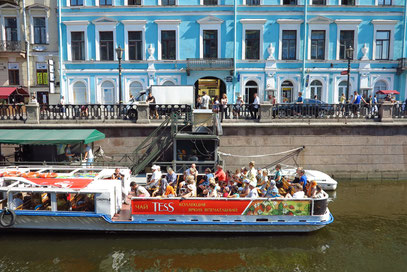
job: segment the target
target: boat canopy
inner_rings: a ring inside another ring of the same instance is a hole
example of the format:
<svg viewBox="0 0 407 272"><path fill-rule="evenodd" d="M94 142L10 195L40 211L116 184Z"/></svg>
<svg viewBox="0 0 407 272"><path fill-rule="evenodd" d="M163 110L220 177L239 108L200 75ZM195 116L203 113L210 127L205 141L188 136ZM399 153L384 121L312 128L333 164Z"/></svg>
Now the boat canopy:
<svg viewBox="0 0 407 272"><path fill-rule="evenodd" d="M0 144L8 144L31 145L42 145L65 144L72 144L81 143L88 144L105 138L105 134L104 134L97 130L87 129L60 129L56 130L42 129L0 129Z"/></svg>
<svg viewBox="0 0 407 272"><path fill-rule="evenodd" d="M380 90L375 93L380 94L394 94L399 95L400 93L398 91L394 90Z"/></svg>

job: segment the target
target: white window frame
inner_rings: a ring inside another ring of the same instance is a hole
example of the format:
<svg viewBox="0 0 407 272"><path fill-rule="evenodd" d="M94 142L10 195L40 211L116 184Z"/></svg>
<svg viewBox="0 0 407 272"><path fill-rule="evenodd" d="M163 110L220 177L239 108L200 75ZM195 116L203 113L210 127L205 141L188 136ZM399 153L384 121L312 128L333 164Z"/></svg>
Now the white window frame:
<svg viewBox="0 0 407 272"><path fill-rule="evenodd" d="M307 59L313 61L320 61L329 60L329 31L330 25L333 21L327 18L314 17L316 18L311 19L308 24L309 24L308 31L308 48L307 53L308 57ZM325 58L323 60L315 59L317 60L312 60L311 57L311 34L313 30L317 30L315 31L321 30L325 31L325 50L324 54Z"/></svg>
<svg viewBox="0 0 407 272"><path fill-rule="evenodd" d="M101 62L100 57L100 32L111 31L113 32L113 51L114 49L113 56L113 61L117 61L117 53L116 55L115 50L117 47L117 42L116 31L117 21L108 22L104 22L92 21L95 26L95 44L96 60ZM112 60L102 60L104 61L108 61L110 62Z"/></svg>
<svg viewBox="0 0 407 272"><path fill-rule="evenodd" d="M128 6L129 6L128 1L129 0L125 0L125 5ZM141 0L141 5L139 6L143 6L144 4L144 0ZM132 4L131 6L133 6Z"/></svg>
<svg viewBox="0 0 407 272"><path fill-rule="evenodd" d="M247 6L245 5L247 5L247 0L243 0L243 5ZM264 5L264 2L263 4L264 0L260 0L260 6L263 5Z"/></svg>
<svg viewBox="0 0 407 272"><path fill-rule="evenodd" d="M81 6L70 6L70 1L72 0L66 0L66 6L68 7L77 8L87 6L86 4L86 0L83 0L83 5Z"/></svg>
<svg viewBox="0 0 407 272"><path fill-rule="evenodd" d="M67 100L69 104L74 104L74 87L75 83L79 82L83 83L86 87L86 95L87 103L90 104L91 104L91 99L90 86L90 82L88 77L71 77L71 81L69 85L68 92L68 98ZM69 83L69 78L68 81Z"/></svg>
<svg viewBox="0 0 407 272"><path fill-rule="evenodd" d="M338 19L334 21L337 25L337 37L336 56L336 60L340 60L340 32L343 31L350 30L354 31L354 46L353 59L357 61L358 51L358 33L359 25L362 21L363 20L355 19Z"/></svg>
<svg viewBox="0 0 407 272"><path fill-rule="evenodd" d="M30 34L31 44L34 44L34 18L45 18L46 38L46 44L49 44L49 33L48 20L48 16L46 15L31 15L30 18Z"/></svg>
<svg viewBox="0 0 407 272"><path fill-rule="evenodd" d="M95 0L95 6L100 6L100 1L99 0ZM112 0L112 6L111 4L112 7L115 6L115 0ZM85 2L86 0L83 1ZM103 7L105 7L104 5Z"/></svg>
<svg viewBox="0 0 407 272"><path fill-rule="evenodd" d="M107 81L111 82L113 85L114 103L118 103L119 101L118 79L118 78L119 77L95 77L97 89L95 100L96 98L96 104L101 104L102 102L102 84Z"/></svg>
<svg viewBox="0 0 407 272"><path fill-rule="evenodd" d="M394 5L393 2L395 0L392 0L392 4L391 5L387 5L384 7L390 7ZM378 6L380 6L378 4L378 0L375 0L375 4L373 5Z"/></svg>
<svg viewBox="0 0 407 272"><path fill-rule="evenodd" d="M1 21L2 25L1 28L2 40L6 41L6 34L5 19L8 18L12 18L12 17L16 18L17 28L17 41L21 41L20 23L20 19L19 16L15 15L13 15L1 14Z"/></svg>
<svg viewBox="0 0 407 272"><path fill-rule="evenodd" d="M279 25L279 52L278 59L282 61L282 35L284 30L296 30L296 60L302 59L300 57L300 39L301 39L300 35L301 25L303 22L303 20L291 19L278 19L277 22ZM291 60L283 60L286 61L293 61Z"/></svg>
<svg viewBox="0 0 407 272"><path fill-rule="evenodd" d="M129 61L129 47L128 32L137 31L141 31L142 33L142 60L146 60L146 56L145 39L146 20L124 20L120 22L124 25L124 30L125 40L124 38L125 46L124 50L125 48L124 54L125 52L124 60Z"/></svg>
<svg viewBox="0 0 407 272"><path fill-rule="evenodd" d="M246 60L246 54L245 56L246 50L246 31L249 30L258 30L260 31L259 58L258 60L264 60L264 51L263 47L264 41L264 25L267 21L267 19L241 19L240 22L242 25L242 60Z"/></svg>
<svg viewBox="0 0 407 272"><path fill-rule="evenodd" d="M84 32L85 46L84 44L85 56L85 61L88 60L88 43L87 36L88 38L87 31L89 21L65 21L67 22L63 22L67 27L67 32L66 30L67 36L67 59L68 61L72 61L71 42L71 32Z"/></svg>
<svg viewBox="0 0 407 272"><path fill-rule="evenodd" d="M178 6L179 4L179 0L175 0L175 6ZM158 0L158 5L161 6L162 6L162 0Z"/></svg>
<svg viewBox="0 0 407 272"><path fill-rule="evenodd" d="M148 82L148 78L145 76L129 76L125 78L125 89L126 87L125 94L125 101L129 101L131 92L130 89L131 88L130 86L133 82L137 82L140 83L144 91L145 90L146 90L148 86L147 86L146 82Z"/></svg>
<svg viewBox="0 0 407 272"><path fill-rule="evenodd" d="M175 31L176 49L176 56L175 60L164 60L167 61L174 61L179 60L179 26L181 22L181 20L156 20L154 21L158 26L158 54L158 60L162 60L162 53L161 32L164 31Z"/></svg>
<svg viewBox="0 0 407 272"><path fill-rule="evenodd" d="M203 31L206 30L217 30L218 38L217 36L218 41L217 43L218 47L217 52L218 57L216 58L222 58L221 53L221 46L222 36L221 27L224 21L216 17L210 16L208 16L197 21L200 25L200 57L202 60L203 56Z"/></svg>
<svg viewBox="0 0 407 272"><path fill-rule="evenodd" d="M390 36L389 55L389 59L387 60L382 60L385 61L390 61L394 59L394 43L395 25L400 21L396 20L383 20L377 19L379 20L371 20L371 22L374 26L373 48L372 51L372 60L377 60L375 59L376 55L376 34L378 30L390 31Z"/></svg>

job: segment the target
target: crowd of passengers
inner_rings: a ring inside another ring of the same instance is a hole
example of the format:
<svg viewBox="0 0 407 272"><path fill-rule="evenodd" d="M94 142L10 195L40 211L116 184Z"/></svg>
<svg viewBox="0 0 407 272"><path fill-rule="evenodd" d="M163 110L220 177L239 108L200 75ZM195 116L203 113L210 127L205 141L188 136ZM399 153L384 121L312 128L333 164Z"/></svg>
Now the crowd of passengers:
<svg viewBox="0 0 407 272"><path fill-rule="evenodd" d="M50 195L46 193L37 193L26 192L22 193L16 193L13 197L13 199L9 207L14 210L51 210L51 204ZM57 211L94 211L94 194L56 194L57 204Z"/></svg>
<svg viewBox="0 0 407 272"><path fill-rule="evenodd" d="M254 198L262 197L267 198L322 198L326 195L319 184L315 181L308 180L302 167L297 168L297 173L294 180L288 181L281 173L281 164L275 166L275 174L271 178L267 169L255 169L255 161L251 161L248 168L244 167L237 170L233 173L229 171L224 171L222 165L217 165L216 170L214 173L208 167L205 171L203 178L198 178L199 174L194 163L185 171L183 175L177 175L172 168L168 167L166 175L163 175L159 166L153 165L152 170L152 176L144 187L134 182L130 183L131 189L131 195L139 197L181 197L186 198L191 197L195 197Z"/></svg>

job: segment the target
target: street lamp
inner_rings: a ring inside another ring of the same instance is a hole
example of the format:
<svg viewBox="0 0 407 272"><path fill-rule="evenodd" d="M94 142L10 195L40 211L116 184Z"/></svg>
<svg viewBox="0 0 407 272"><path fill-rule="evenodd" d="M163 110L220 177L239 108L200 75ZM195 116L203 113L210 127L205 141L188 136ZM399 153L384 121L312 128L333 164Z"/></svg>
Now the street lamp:
<svg viewBox="0 0 407 272"><path fill-rule="evenodd" d="M353 58L353 54L354 50L351 45L346 50L346 57L348 61L347 78L347 82L346 99L347 103L349 100L350 81L350 71L351 69L350 62Z"/></svg>
<svg viewBox="0 0 407 272"><path fill-rule="evenodd" d="M122 112L122 102L123 104L122 97L122 82L121 78L122 72L121 62L124 50L124 49L121 48L120 45L119 46L116 50L117 57L119 64L118 71L119 69L119 116L121 116Z"/></svg>

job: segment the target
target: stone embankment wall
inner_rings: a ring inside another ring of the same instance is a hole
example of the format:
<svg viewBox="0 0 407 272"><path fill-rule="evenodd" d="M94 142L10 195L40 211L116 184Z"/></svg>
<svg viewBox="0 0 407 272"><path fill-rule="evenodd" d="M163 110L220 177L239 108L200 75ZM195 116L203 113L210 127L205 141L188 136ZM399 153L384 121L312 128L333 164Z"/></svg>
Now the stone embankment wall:
<svg viewBox="0 0 407 272"><path fill-rule="evenodd" d="M361 122L359 123L274 123L270 124L252 123L224 123L223 128L224 135L220 137L220 151L237 155L257 155L270 154L305 146L305 150L301 152L294 162L292 158L284 163L292 165L296 163L308 169L320 170L332 175L336 178L353 179L380 179L384 178L397 179L407 179L407 122L382 123L372 122ZM94 144L102 146L107 155L119 159L126 153L130 153L149 135L153 132L158 124L47 124L18 126L18 128L77 128L95 128L106 134L107 138ZM255 160L259 167L265 166L283 156L275 156L259 158L224 157L226 168L232 170L247 165L250 160Z"/></svg>

